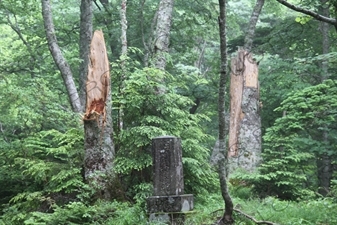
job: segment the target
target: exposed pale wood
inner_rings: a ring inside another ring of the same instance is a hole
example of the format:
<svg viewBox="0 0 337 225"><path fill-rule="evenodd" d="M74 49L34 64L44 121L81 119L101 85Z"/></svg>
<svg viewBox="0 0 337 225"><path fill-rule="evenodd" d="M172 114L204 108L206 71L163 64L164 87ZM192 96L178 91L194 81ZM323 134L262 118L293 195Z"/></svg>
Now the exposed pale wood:
<svg viewBox="0 0 337 225"><path fill-rule="evenodd" d="M240 54L238 58L233 58L231 61L231 65L232 71L230 75L230 116L229 135L229 139L228 144L229 148L228 155L229 157L238 155L238 135L240 127L240 121L244 118L244 114L241 109L241 107L243 88L244 78L242 73L243 69L243 63L240 59Z"/></svg>
<svg viewBox="0 0 337 225"><path fill-rule="evenodd" d="M114 197L113 191L116 190L112 187L117 184L115 178L113 171L113 165L115 152L112 137L111 101L109 64L105 44L104 37L102 31L95 31L91 42L89 60L87 82L86 88L87 96L86 112L84 116L85 138L84 174L86 182L96 191L97 198L108 200Z"/></svg>
<svg viewBox="0 0 337 225"><path fill-rule="evenodd" d="M90 48L89 65L88 69L87 84L87 95L86 108L85 119L89 119L93 116L95 116L94 113L101 115L106 115L106 110L104 107L103 111L97 111L97 109L94 110L92 107L96 101L100 101L106 104L107 95L110 90L110 86L109 82L110 80L109 63L106 51L105 43L103 33L102 31L95 31L92 40Z"/></svg>
<svg viewBox="0 0 337 225"><path fill-rule="evenodd" d="M248 52L242 49L238 51L237 57L231 60L231 67L230 98L230 115L229 138L228 147L229 145L228 157L233 157L243 153L252 161L252 164L255 164L256 159L255 149L260 152L260 143L259 138L260 133L259 105L259 98L258 91L259 93L258 76L258 69L257 65ZM250 163L246 161L245 164Z"/></svg>
<svg viewBox="0 0 337 225"><path fill-rule="evenodd" d="M257 65L252 58L251 54L248 54L248 56L246 52L244 59L245 70L242 72L244 73L243 76L245 81L244 86L247 87L258 88L258 69Z"/></svg>

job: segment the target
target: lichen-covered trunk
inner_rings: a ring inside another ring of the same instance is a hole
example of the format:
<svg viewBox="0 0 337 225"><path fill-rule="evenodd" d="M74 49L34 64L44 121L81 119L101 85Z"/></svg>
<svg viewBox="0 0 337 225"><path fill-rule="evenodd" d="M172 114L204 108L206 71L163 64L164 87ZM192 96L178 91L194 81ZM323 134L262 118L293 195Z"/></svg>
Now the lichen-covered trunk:
<svg viewBox="0 0 337 225"><path fill-rule="evenodd" d="M106 51L104 37L102 31L95 31L90 46L90 52L86 90L86 112L83 119L84 120L85 134L85 154L84 165L85 179L89 184L93 188L96 190L96 197L103 199L111 199L111 194L112 184L114 177L113 169L114 151L114 144L112 138L111 100L110 79L109 63Z"/></svg>
<svg viewBox="0 0 337 225"><path fill-rule="evenodd" d="M174 1L175 0L161 0L159 4L159 7L157 13L157 19L155 33L155 39L153 52L154 52L153 60L153 64L155 68L157 68L161 70L165 70L166 64L166 60L169 49L170 32L171 28L172 16Z"/></svg>
<svg viewBox="0 0 337 225"><path fill-rule="evenodd" d="M230 160L230 171L232 171L239 167L251 172L255 170L261 161L261 131L260 108L259 94L258 71L257 65L252 58L251 54L244 50L240 49L237 57L231 60L231 68L230 99L230 115L229 138L228 148L229 147L228 157L232 157Z"/></svg>

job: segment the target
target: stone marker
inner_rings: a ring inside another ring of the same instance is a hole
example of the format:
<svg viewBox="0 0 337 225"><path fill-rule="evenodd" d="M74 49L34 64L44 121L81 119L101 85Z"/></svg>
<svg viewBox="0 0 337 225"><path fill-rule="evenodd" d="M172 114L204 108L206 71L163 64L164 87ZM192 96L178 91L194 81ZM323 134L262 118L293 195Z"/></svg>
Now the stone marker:
<svg viewBox="0 0 337 225"><path fill-rule="evenodd" d="M193 210L193 194L184 194L184 186L183 173L182 156L181 141L179 138L172 136L162 136L153 139L152 142L153 170L153 180L154 188L153 195L147 199L147 210L150 215L150 221L161 221L170 224L180 224L183 219L183 213L188 211Z"/></svg>

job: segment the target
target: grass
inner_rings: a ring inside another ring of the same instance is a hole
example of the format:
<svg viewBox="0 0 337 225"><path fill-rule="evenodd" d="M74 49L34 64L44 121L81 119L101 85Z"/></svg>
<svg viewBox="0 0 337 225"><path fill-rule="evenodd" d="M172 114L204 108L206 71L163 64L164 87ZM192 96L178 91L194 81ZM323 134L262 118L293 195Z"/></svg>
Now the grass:
<svg viewBox="0 0 337 225"><path fill-rule="evenodd" d="M233 197L233 201L236 208L253 217L258 220L270 221L282 225L301 225L305 224L309 225L337 225L337 202L328 198L324 199L300 201L297 202L293 201L282 201L273 197L269 197L265 199L244 199ZM222 216L224 206L221 196L215 195L211 195L204 199L196 199L196 205L194 213L187 214L186 225L213 224L218 218ZM235 211L235 213L236 224L245 225L255 224Z"/></svg>

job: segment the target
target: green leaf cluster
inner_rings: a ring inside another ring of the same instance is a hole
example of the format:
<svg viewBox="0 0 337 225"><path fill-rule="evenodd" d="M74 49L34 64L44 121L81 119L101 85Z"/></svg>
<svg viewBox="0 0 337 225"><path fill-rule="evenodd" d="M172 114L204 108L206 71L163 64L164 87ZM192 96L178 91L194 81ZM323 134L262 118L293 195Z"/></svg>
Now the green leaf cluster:
<svg viewBox="0 0 337 225"><path fill-rule="evenodd" d="M321 84L313 86L291 93L275 111L283 112L283 117L277 119L272 127L268 128L263 138L264 142L263 163L260 167L259 171L260 173L254 176L255 189L260 193L264 193L267 195L275 195L287 199L293 199L299 197L307 197L310 191L313 193L317 188L317 183L315 171L317 168L316 161L321 155L326 154L336 160L337 152L335 151L336 141L336 137L335 123L337 116L336 112L337 92L337 83L333 80L326 80Z"/></svg>

